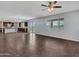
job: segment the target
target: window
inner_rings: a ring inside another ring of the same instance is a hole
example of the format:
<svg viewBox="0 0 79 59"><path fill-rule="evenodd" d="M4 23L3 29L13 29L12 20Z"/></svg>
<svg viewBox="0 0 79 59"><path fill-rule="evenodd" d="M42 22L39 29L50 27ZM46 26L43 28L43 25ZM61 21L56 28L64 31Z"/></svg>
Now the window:
<svg viewBox="0 0 79 59"><path fill-rule="evenodd" d="M28 26L28 22L26 22L23 24L27 27Z"/></svg>
<svg viewBox="0 0 79 59"><path fill-rule="evenodd" d="M64 20L59 20L59 28L62 29L64 28Z"/></svg>
<svg viewBox="0 0 79 59"><path fill-rule="evenodd" d="M47 25L49 28L53 28L53 29L57 28L62 29L64 28L64 18L58 18L56 19L52 19L47 21Z"/></svg>
<svg viewBox="0 0 79 59"><path fill-rule="evenodd" d="M53 20L55 21L51 21L53 22L52 26L54 27L52 28L58 28L58 22L60 21L57 20Z"/></svg>
<svg viewBox="0 0 79 59"><path fill-rule="evenodd" d="M52 27L51 23L53 22L50 20L47 21L47 26L50 27Z"/></svg>

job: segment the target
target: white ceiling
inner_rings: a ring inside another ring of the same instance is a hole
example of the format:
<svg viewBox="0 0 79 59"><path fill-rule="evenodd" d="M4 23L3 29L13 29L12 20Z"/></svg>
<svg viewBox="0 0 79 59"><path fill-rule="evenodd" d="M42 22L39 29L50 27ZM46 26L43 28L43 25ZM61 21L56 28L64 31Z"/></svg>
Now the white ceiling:
<svg viewBox="0 0 79 59"><path fill-rule="evenodd" d="M40 5L42 4L46 4L49 2L45 1L3 1L5 2L1 1L0 2L0 16L3 18L14 18L27 19L38 17L46 16L52 14L57 14L71 11L78 10L79 10L79 1L60 1L56 4L58 5L62 5L62 8L57 9L53 9L55 10L51 13L48 12L47 9L45 11L41 10L47 8ZM17 19L17 21L18 21L18 20Z"/></svg>

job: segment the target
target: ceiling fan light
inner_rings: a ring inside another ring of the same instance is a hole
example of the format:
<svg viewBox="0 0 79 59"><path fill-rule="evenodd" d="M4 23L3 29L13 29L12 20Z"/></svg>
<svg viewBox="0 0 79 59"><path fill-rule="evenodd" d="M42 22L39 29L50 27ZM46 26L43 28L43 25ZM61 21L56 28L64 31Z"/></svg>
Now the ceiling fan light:
<svg viewBox="0 0 79 59"><path fill-rule="evenodd" d="M53 8L48 8L48 12L52 12L53 10Z"/></svg>

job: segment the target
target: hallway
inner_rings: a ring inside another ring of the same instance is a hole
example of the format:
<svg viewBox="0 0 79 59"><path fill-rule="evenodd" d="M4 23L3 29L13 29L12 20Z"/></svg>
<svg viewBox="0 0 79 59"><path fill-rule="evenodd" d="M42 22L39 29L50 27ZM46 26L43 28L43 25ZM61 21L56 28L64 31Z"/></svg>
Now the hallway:
<svg viewBox="0 0 79 59"><path fill-rule="evenodd" d="M33 57L37 56L35 57L43 57L47 56L45 57L54 56L79 56L79 42L67 41L68 40L58 39L52 38L39 35L34 36L36 35L34 34L29 34L31 35L24 33L16 33L4 34L0 33L0 56L15 56L15 57L19 56L23 57L21 56L31 57L29 56Z"/></svg>

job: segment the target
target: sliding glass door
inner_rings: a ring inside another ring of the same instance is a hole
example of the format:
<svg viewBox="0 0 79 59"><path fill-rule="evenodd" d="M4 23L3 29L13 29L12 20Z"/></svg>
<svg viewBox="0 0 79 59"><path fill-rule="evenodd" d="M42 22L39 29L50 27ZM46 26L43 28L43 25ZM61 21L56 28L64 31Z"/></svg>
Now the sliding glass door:
<svg viewBox="0 0 79 59"><path fill-rule="evenodd" d="M30 33L35 33L35 22L31 20L29 20L28 23L28 29Z"/></svg>

